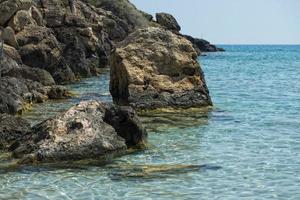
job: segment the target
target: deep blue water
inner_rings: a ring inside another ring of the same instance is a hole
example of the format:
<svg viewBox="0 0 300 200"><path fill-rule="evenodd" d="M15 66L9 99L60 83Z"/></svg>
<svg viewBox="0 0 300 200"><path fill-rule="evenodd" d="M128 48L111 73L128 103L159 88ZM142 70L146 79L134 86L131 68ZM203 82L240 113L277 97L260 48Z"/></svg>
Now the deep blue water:
<svg viewBox="0 0 300 200"><path fill-rule="evenodd" d="M143 114L143 120L149 131L149 140L151 147L145 151L118 158L106 166L89 166L75 169L69 168L28 167L21 169L0 173L0 199L136 199L267 199L300 200L300 46L224 46L227 52L209 53L199 59L206 76L207 83L214 103L212 111L196 110L187 112L181 111L177 113L157 113ZM70 86L80 96L66 102L57 102L36 106L33 111L25 116L34 123L45 116L53 115L82 99L97 98L107 101L111 100L108 93L108 76L105 74L98 78L88 79L78 84Z"/></svg>

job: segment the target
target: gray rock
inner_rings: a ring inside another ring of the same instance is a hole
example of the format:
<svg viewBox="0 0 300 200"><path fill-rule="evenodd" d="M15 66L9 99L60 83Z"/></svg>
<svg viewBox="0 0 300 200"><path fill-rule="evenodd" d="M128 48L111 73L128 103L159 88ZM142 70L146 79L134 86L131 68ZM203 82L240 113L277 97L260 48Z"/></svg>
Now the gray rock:
<svg viewBox="0 0 300 200"><path fill-rule="evenodd" d="M16 117L11 115L5 114L0 114L0 149L3 150L11 150L17 147L19 143L23 142L23 138L31 132L31 127L29 123L25 120L20 118L21 117Z"/></svg>

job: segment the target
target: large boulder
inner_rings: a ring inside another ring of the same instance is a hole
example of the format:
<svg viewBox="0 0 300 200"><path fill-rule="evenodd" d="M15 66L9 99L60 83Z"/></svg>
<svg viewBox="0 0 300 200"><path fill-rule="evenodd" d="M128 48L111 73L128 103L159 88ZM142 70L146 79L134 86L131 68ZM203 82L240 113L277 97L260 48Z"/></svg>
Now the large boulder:
<svg viewBox="0 0 300 200"><path fill-rule="evenodd" d="M15 148L12 146L16 143L17 143L21 142L22 138L30 133L31 129L31 127L29 123L25 120L21 118L6 114L0 114L0 149L3 150L10 150L11 148Z"/></svg>
<svg viewBox="0 0 300 200"><path fill-rule="evenodd" d="M125 139L127 146L135 146L140 144L143 145L143 141L147 138L147 134L146 130L142 124L133 108L128 106L123 106L109 105L105 113L104 121L114 127L116 131L121 137Z"/></svg>
<svg viewBox="0 0 300 200"><path fill-rule="evenodd" d="M166 28L169 30L173 31L178 32L182 29L181 28L177 21L171 14L165 13L157 13L156 15L156 19L157 23Z"/></svg>
<svg viewBox="0 0 300 200"><path fill-rule="evenodd" d="M33 3L32 0L5 0L7 1L2 0L1 2L0 0L0 14L1 12L0 19L0 26L2 26L6 24L17 11L22 10L27 10L31 7Z"/></svg>
<svg viewBox="0 0 300 200"><path fill-rule="evenodd" d="M44 162L74 160L90 159L99 159L103 156L113 153L120 153L127 149L126 143L137 142L142 142L145 138L141 136L139 141L133 140L131 138L127 141L118 134L118 130L113 127L115 123L111 125L106 120L106 114L110 108L106 105L97 101L84 101L65 112L52 119L47 120L33 127L32 135L19 145L15 145L14 156L23 158L23 161L29 162L36 161ZM127 130L129 132L133 135L138 134L137 129ZM121 110L113 114L114 119L120 112L123 113L125 111ZM128 123L128 127L131 127L134 122L129 120ZM118 125L122 122L118 119L114 122L119 121ZM135 113L131 113L132 117L134 117ZM121 114L120 119L125 115ZM140 126L138 123L136 126ZM118 110L115 106L114 108Z"/></svg>
<svg viewBox="0 0 300 200"><path fill-rule="evenodd" d="M121 105L129 105L139 109L149 109L167 107L195 107L211 105L212 104L207 87L205 82L204 75L197 61L197 55L191 43L184 38L169 31L159 28L150 27L146 29L140 29L128 36L120 45L116 50L111 57L111 70L110 91L115 103Z"/></svg>

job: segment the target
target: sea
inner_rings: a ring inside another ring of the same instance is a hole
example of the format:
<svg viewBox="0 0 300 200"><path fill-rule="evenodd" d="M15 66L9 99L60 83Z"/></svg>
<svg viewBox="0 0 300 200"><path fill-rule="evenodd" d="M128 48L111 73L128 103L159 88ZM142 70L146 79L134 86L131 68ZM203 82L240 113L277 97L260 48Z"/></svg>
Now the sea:
<svg viewBox="0 0 300 200"><path fill-rule="evenodd" d="M300 200L300 46L294 45L221 45L227 52L206 53L199 58L214 105L211 109L203 109L141 113L141 118L149 132L149 147L142 151L131 153L122 157L118 157L102 165L97 164L69 166L26 166L19 168L0 168L0 199L6 200L13 199L44 200L74 199L89 199L110 200L114 199L131 200L182 200L188 199L249 200ZM59 101L53 101L33 106L32 110L23 116L34 124L55 115L82 100L97 99L107 102L112 102L108 89L109 85L109 71L104 71L99 77L90 78L68 86L76 95L72 99ZM0 162L5 163L6 156L3 152L0 157Z"/></svg>

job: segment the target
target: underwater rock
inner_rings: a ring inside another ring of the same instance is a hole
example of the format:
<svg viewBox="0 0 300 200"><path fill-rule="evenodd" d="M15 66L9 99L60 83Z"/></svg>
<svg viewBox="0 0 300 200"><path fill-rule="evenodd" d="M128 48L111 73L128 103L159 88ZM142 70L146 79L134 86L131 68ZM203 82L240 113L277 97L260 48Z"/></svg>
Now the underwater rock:
<svg viewBox="0 0 300 200"><path fill-rule="evenodd" d="M129 105L135 108L142 109L151 109L167 107L179 108L198 107L212 105L208 90L204 78L204 74L197 61L197 54L189 41L184 38L169 31L159 28L150 27L145 29L140 29L129 35L124 41L120 43L118 47L111 57L111 72L110 89L114 102L119 105Z"/></svg>

